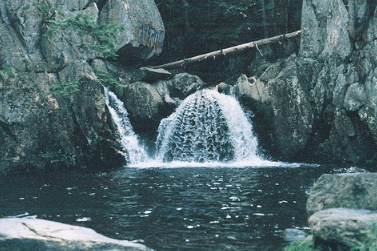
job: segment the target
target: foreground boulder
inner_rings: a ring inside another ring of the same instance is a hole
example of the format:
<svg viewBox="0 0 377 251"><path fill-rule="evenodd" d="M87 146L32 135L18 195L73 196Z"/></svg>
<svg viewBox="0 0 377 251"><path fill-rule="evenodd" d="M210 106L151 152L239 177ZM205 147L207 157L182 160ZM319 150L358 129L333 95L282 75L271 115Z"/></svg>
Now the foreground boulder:
<svg viewBox="0 0 377 251"><path fill-rule="evenodd" d="M322 241L340 243L349 247L354 248L367 237L371 233L373 224L377 224L377 173L344 173L342 174L323 174L315 183L312 189L307 202L307 211L310 216L308 220L309 226L319 242Z"/></svg>
<svg viewBox="0 0 377 251"><path fill-rule="evenodd" d="M315 183L307 201L307 213L310 215L324 209L344 207L342 208L362 209L377 210L377 173L351 173L347 174L338 174L334 175L328 174L323 174Z"/></svg>
<svg viewBox="0 0 377 251"><path fill-rule="evenodd" d="M364 239L372 228L372 224L377 222L377 211L348 209L344 208L332 208L317 212L310 217L308 221L309 225L315 236L323 240L332 242L336 241L351 247L356 246L358 242Z"/></svg>
<svg viewBox="0 0 377 251"><path fill-rule="evenodd" d="M40 250L67 251L72 250L85 251L83 250L108 251L123 250L132 251L151 250L143 245L123 240L112 239L99 234L92 229L64 224L45 220L30 218L5 218L0 220L0 245L3 250L20 250L24 251L29 250Z"/></svg>

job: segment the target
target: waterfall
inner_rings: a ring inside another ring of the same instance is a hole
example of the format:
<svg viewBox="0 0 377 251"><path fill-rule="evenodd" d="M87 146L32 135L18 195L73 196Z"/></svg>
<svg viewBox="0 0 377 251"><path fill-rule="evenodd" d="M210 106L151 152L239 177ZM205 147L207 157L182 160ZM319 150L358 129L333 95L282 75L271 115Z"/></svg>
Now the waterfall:
<svg viewBox="0 0 377 251"><path fill-rule="evenodd" d="M261 159L257 154L258 145L257 140L253 133L252 126L238 102L234 97L219 93L213 90L200 90L185 99L173 114L161 121L156 142L156 154L154 159L148 157L147 153L139 143L138 137L134 132L123 103L114 93L105 88L106 103L119 133L121 137L121 142L125 152L128 166L148 167L181 166L275 166L280 164Z"/></svg>
<svg viewBox="0 0 377 251"><path fill-rule="evenodd" d="M247 162L251 165L262 160L257 155L257 140L252 131L252 127L241 107L236 99L213 90L201 90L186 98L172 115L167 118L162 120L158 130L159 134L156 143L157 153L156 160L162 162L168 162L175 161L207 163L214 162Z"/></svg>
<svg viewBox="0 0 377 251"><path fill-rule="evenodd" d="M136 164L145 162L149 159L147 154L142 146L140 146L139 141L137 136L134 132L131 124L128 118L128 113L124 106L123 102L119 100L113 92L109 91L108 87L105 87L106 104L108 108L113 120L117 127L118 132L121 137L121 144L123 149L126 154L126 159L128 164Z"/></svg>

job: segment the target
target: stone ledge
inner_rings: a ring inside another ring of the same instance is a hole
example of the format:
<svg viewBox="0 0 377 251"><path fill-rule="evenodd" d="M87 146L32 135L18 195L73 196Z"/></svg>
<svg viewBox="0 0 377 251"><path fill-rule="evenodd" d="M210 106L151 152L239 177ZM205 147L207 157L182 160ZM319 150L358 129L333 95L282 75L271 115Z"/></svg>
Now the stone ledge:
<svg viewBox="0 0 377 251"><path fill-rule="evenodd" d="M152 250L143 245L135 243L129 241L112 239L99 234L93 230L88 228L76 226L45 220L32 218L4 218L0 220L0 246L6 250L39 250L68 251L72 250L79 251L91 250L92 251L114 251L118 250L121 251L125 250L130 251Z"/></svg>
<svg viewBox="0 0 377 251"><path fill-rule="evenodd" d="M358 209L360 210L341 208L333 208L315 212L308 220L309 226L313 232L314 235L326 241L334 241L342 243L348 246L353 246L365 236L367 232L369 232L373 223L377 221L377 211L366 210Z"/></svg>

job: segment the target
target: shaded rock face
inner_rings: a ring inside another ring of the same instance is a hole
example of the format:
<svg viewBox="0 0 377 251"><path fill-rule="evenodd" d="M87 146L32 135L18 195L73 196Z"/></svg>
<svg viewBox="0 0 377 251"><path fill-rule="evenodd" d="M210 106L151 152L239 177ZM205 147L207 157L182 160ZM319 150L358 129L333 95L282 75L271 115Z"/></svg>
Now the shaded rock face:
<svg viewBox="0 0 377 251"><path fill-rule="evenodd" d="M69 225L61 223L38 219L30 218L5 218L0 220L0 244L3 250L32 250L77 251L94 250L98 251L123 250L132 251L151 250L143 245L123 240L112 239L99 234L91 229L83 227Z"/></svg>
<svg viewBox="0 0 377 251"><path fill-rule="evenodd" d="M272 64L263 74L257 77L258 90L268 94L268 98L264 99L246 93L242 94L246 105L255 108L261 115L263 124L271 123L270 128L259 131L261 142L264 148L273 148L277 155L292 160L339 161L358 163L374 159L377 140L376 76L377 72L376 50L377 22L376 4L366 0L359 0L349 5L341 0L306 0L303 2L301 43L299 54Z"/></svg>
<svg viewBox="0 0 377 251"><path fill-rule="evenodd" d="M45 2L36 1L0 0L0 153L1 167L24 164L28 165L36 162L35 156L44 156L44 162L50 162L67 164L66 158L85 167L89 158L96 164L107 163L111 166L114 162L118 163L124 158L117 154L119 149L112 120L106 108L102 85L109 84L98 76L97 70L122 77L123 84L138 80L143 74L134 69L116 66L105 59L103 51L95 49L92 45L98 45L98 40L88 32L82 36L70 26L59 29L49 37L43 36L53 22L75 17L80 13L88 15L96 22L103 23L114 21L124 25L124 29L119 31L114 38L114 49L126 53L131 49L133 54L144 60L160 52L162 45L164 30L157 8L153 1L146 0L134 1L62 1L58 0ZM57 86L61 88L59 92L53 90ZM132 23L127 17L132 15Z"/></svg>

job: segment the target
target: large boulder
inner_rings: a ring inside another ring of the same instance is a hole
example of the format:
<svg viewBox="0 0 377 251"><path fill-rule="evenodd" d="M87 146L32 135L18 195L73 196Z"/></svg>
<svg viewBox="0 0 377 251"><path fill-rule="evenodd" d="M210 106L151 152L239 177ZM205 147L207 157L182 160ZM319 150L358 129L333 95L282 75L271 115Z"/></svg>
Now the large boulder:
<svg viewBox="0 0 377 251"><path fill-rule="evenodd" d="M308 220L309 226L313 233L319 240L340 243L349 247L354 248L367 237L372 230L372 223L377 224L377 173L343 173L341 174L323 174L315 183L310 193L307 203L307 211L310 216Z"/></svg>
<svg viewBox="0 0 377 251"><path fill-rule="evenodd" d="M179 105L181 101L191 94L205 86L205 83L197 76L186 73L181 73L176 75L171 80L161 80L151 84L145 82L139 81L126 85L125 87L117 91L117 95L124 103L126 108L129 113L129 118L134 129L138 133L151 136L155 134L159 125L161 120L173 113L175 108Z"/></svg>
<svg viewBox="0 0 377 251"><path fill-rule="evenodd" d="M116 48L122 48L121 53L128 61L127 57L147 59L161 52L165 35L165 31L162 19L156 5L153 0L113 0L111 1L107 1L100 13L99 19L100 23L108 23L113 21L124 24L124 30L120 31L116 39Z"/></svg>
<svg viewBox="0 0 377 251"><path fill-rule="evenodd" d="M345 173L343 174L323 174L315 183L310 192L307 202L307 211L309 215L325 209L343 207L343 208L360 209L377 210L377 173Z"/></svg>
<svg viewBox="0 0 377 251"><path fill-rule="evenodd" d="M124 87L123 95L119 97L124 103L125 107L129 113L129 118L136 132L145 132L153 133L156 128L158 127L159 121L163 118L161 110L163 109L164 103L162 98L156 88L152 85L145 82L136 82L131 84Z"/></svg>
<svg viewBox="0 0 377 251"><path fill-rule="evenodd" d="M28 218L5 218L0 220L0 245L3 250L41 250L64 251L83 251L87 250L96 251L106 251L115 250L134 251L151 250L143 245L135 243L129 241L112 239L99 234L92 229L55 222L40 219Z"/></svg>
<svg viewBox="0 0 377 251"><path fill-rule="evenodd" d="M342 244L352 248L358 246L360 242L368 236L368 233L371 233L372 224L377 222L377 211L348 209L344 208L332 208L316 212L311 216L308 221L311 230L316 237L329 242L343 243Z"/></svg>

